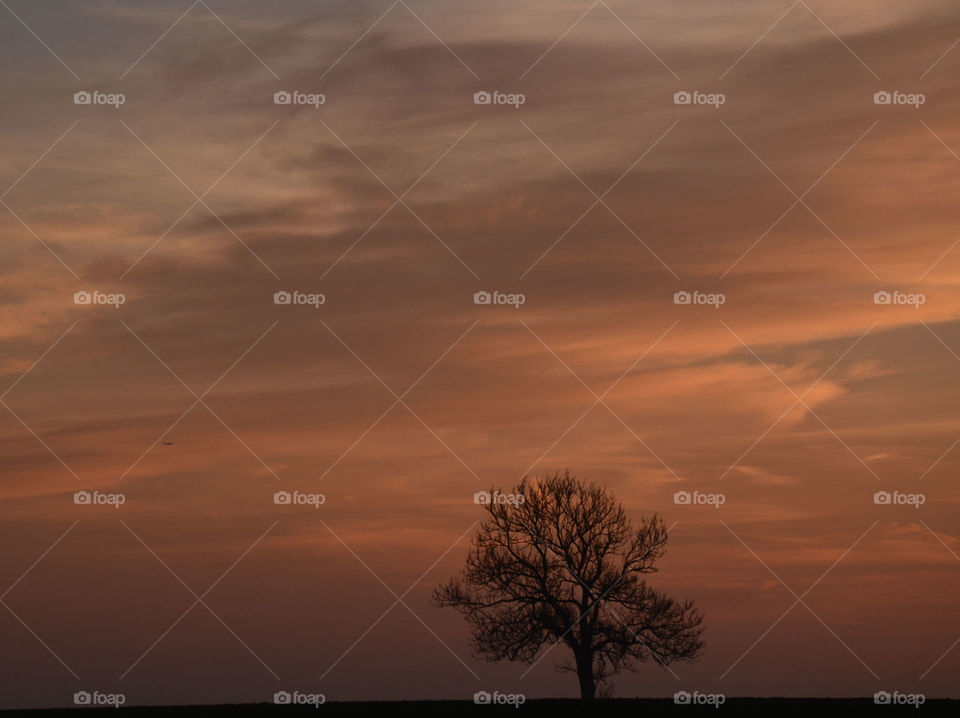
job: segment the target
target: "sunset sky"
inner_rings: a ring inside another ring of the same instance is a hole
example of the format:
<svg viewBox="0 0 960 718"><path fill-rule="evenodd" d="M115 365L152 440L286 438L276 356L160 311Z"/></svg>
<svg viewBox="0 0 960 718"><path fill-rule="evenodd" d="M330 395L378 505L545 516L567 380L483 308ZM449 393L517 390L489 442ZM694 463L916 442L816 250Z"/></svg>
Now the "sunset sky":
<svg viewBox="0 0 960 718"><path fill-rule="evenodd" d="M619 676L615 696L670 696L677 690L721 691L728 695L846 696L898 690L959 698L960 490L960 8L949 0L646 1L222 0L2 0L0 7L0 665L0 708L72 705L76 690L123 692L131 704L269 701L277 689L322 692L328 700L469 698L480 689L572 698L577 681L554 670L559 646L534 666L472 659L466 623L454 612L429 605L432 588L459 570L482 512L473 493L562 469L610 487L634 519L656 511L671 528L669 549L651 583L670 594L693 599L707 615L702 661ZM322 507L275 505L275 491L325 495ZM79 490L124 495L121 507L74 504ZM521 106L474 104L476 91L523 94ZM324 94L320 106L274 104L280 91ZM724 495L723 506L675 504L677 491ZM79 91L124 95L122 106L74 104ZM723 95L721 106L674 104L678 91ZM523 295L522 306L474 304L480 291ZM923 496L923 506L875 504L876 491ZM123 295L122 306L75 304L75 292ZM276 291L324 296L320 306L275 304ZM722 295L723 304L675 304L675 292ZM875 104L875 92L922 95L922 104Z"/></svg>

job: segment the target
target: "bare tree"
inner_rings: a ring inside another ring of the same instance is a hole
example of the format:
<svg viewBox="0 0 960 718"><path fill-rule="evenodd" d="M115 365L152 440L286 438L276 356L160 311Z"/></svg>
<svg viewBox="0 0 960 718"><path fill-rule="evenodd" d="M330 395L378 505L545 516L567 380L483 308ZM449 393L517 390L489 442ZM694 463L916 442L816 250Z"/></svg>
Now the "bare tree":
<svg viewBox="0 0 960 718"><path fill-rule="evenodd" d="M490 661L508 660L532 663L542 647L563 642L573 657L558 668L577 672L582 699L594 699L598 683L625 670L635 671L649 658L664 667L675 661L694 661L702 648L702 613L688 600L679 602L649 587L642 576L655 571L654 563L664 555L668 532L656 514L633 525L615 497L602 486L581 482L567 472L542 479L523 479L511 496L492 492L485 508L488 514L475 537L463 571L433 592L434 605L452 607L464 615L471 628L474 654Z"/></svg>

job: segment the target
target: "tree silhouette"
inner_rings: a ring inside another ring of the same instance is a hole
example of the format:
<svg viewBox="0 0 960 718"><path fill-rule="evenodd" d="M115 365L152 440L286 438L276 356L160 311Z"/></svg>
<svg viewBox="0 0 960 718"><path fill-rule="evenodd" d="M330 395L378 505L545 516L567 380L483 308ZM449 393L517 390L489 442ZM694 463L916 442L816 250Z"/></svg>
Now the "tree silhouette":
<svg viewBox="0 0 960 718"><path fill-rule="evenodd" d="M485 506L488 515L481 525L461 574L434 589L434 605L452 607L464 615L471 628L473 653L489 661L511 660L532 663L543 646L564 642L573 655L558 668L577 672L582 699L594 699L598 683L625 670L635 671L649 658L664 667L675 661L694 661L702 648L702 613L688 600L679 602L649 587L642 576L656 571L655 562L664 555L668 532L656 514L633 525L615 497L603 487L579 481L567 472L540 479L523 479L510 496L491 492Z"/></svg>

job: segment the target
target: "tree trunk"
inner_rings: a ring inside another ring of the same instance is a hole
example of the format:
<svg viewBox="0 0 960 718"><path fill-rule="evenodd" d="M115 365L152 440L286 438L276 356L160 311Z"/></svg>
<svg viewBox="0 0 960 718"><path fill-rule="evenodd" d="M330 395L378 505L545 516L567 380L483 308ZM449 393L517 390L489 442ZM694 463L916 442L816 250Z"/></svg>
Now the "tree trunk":
<svg viewBox="0 0 960 718"><path fill-rule="evenodd" d="M591 651L587 649L575 652L576 664L582 700L591 700L595 698L595 683L592 670L593 656Z"/></svg>

